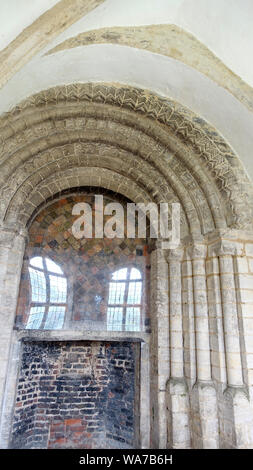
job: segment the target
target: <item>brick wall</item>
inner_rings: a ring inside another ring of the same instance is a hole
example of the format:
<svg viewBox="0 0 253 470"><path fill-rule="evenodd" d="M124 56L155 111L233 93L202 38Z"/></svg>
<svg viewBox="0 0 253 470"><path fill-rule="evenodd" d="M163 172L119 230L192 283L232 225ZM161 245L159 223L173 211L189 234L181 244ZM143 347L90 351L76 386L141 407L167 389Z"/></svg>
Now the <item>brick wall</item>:
<svg viewBox="0 0 253 470"><path fill-rule="evenodd" d="M24 342L16 399L11 448L130 448L136 446L136 441L138 422L134 415L138 390L135 385L136 375L137 344L125 342L106 343L102 342L86 342Z"/></svg>

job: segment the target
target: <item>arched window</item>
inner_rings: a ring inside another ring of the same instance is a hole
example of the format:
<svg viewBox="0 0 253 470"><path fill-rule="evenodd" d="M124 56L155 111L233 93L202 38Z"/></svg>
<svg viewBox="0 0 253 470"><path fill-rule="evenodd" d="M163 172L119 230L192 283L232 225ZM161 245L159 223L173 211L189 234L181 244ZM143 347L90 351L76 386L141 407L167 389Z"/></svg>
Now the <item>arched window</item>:
<svg viewBox="0 0 253 470"><path fill-rule="evenodd" d="M113 273L111 281L109 285L109 292L107 312L107 329L117 331L140 331L141 327L142 290L142 276L140 271L132 266L127 268L123 268Z"/></svg>
<svg viewBox="0 0 253 470"><path fill-rule="evenodd" d="M67 295L67 281L61 268L54 262L50 259L36 256L31 259L29 265L29 271L31 287L31 299L29 315L26 327L26 329L58 329L62 328L64 321L66 309Z"/></svg>

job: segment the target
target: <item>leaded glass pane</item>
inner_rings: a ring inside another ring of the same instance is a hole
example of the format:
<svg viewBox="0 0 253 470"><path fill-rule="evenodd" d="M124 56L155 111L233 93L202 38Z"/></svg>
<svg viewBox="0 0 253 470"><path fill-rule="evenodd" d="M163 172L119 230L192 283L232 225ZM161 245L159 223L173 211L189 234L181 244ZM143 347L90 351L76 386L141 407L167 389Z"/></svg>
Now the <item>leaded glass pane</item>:
<svg viewBox="0 0 253 470"><path fill-rule="evenodd" d="M61 306L50 306L48 312L48 313L44 327L44 329L60 329L63 327L65 312L65 307Z"/></svg>
<svg viewBox="0 0 253 470"><path fill-rule="evenodd" d="M112 280L109 285L109 293L107 315L107 322L108 330L124 331L140 331L141 323L142 286L142 276L140 271L136 268L123 268L112 274Z"/></svg>
<svg viewBox="0 0 253 470"><path fill-rule="evenodd" d="M30 264L34 267L41 268L39 269L44 269L43 264L43 259L40 257L34 257L30 260Z"/></svg>
<svg viewBox="0 0 253 470"><path fill-rule="evenodd" d="M128 331L140 331L140 307L128 307L126 310L125 330Z"/></svg>
<svg viewBox="0 0 253 470"><path fill-rule="evenodd" d="M29 271L31 284L32 292L32 302L46 303L46 282L44 273L33 268L29 267Z"/></svg>
<svg viewBox="0 0 253 470"><path fill-rule="evenodd" d="M65 278L57 276L49 275L50 283L50 303L64 303L66 302L67 292L67 283Z"/></svg>
<svg viewBox="0 0 253 470"><path fill-rule="evenodd" d="M132 305L135 304L141 304L142 288L142 282L129 282L128 296L127 303L128 304Z"/></svg>
<svg viewBox="0 0 253 470"><path fill-rule="evenodd" d="M123 312L123 308L119 307L108 307L107 312L107 330L112 331L121 331L122 329Z"/></svg>
<svg viewBox="0 0 253 470"><path fill-rule="evenodd" d="M121 269L113 273L112 278L112 280L118 281L122 280L126 280L127 276L127 268L122 268L124 269Z"/></svg>
<svg viewBox="0 0 253 470"><path fill-rule="evenodd" d="M54 262L51 259L47 258L46 259L46 264L48 271L52 272L53 273L59 274L63 274L63 272L61 268Z"/></svg>
<svg viewBox="0 0 253 470"><path fill-rule="evenodd" d="M37 329L41 328L50 329L59 329L63 327L66 308L66 306L52 305L55 304L66 304L67 300L67 282L66 278L62 276L63 272L58 265L48 258L46 258L44 263L42 257L35 257L31 259L30 264L29 271L31 283L31 300L32 304L26 328L29 329ZM44 321L45 313L47 313L45 319Z"/></svg>
<svg viewBox="0 0 253 470"><path fill-rule="evenodd" d="M45 307L43 306L34 306L36 307L31 307L29 316L28 321L26 327L26 329L39 329L41 325L43 318L45 310Z"/></svg>
<svg viewBox="0 0 253 470"><path fill-rule="evenodd" d="M125 289L126 283L124 282L111 282L109 286L109 296L108 303L109 305L118 304L123 304L124 300Z"/></svg>
<svg viewBox="0 0 253 470"><path fill-rule="evenodd" d="M134 268L132 268L130 274L130 280L138 280L142 279L141 273L138 269Z"/></svg>

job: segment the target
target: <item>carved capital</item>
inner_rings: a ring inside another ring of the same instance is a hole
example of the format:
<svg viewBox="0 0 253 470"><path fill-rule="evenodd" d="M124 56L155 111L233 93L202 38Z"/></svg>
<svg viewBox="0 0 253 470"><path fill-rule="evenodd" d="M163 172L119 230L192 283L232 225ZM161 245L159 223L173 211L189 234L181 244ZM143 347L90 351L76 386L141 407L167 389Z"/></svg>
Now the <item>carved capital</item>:
<svg viewBox="0 0 253 470"><path fill-rule="evenodd" d="M0 227L0 246L8 248L12 247L16 238L19 237L24 238L26 242L28 239L28 231L26 228L10 227L3 225L1 226Z"/></svg>
<svg viewBox="0 0 253 470"><path fill-rule="evenodd" d="M209 256L227 256L225 255L236 256L234 255L242 256L244 253L244 244L239 241L224 239L219 239L209 244L208 249Z"/></svg>
<svg viewBox="0 0 253 470"><path fill-rule="evenodd" d="M167 390L170 394L183 395L187 394L189 390L188 391L188 387L186 379L184 377L180 378L174 377L169 377L171 378L167 381L166 388Z"/></svg>
<svg viewBox="0 0 253 470"><path fill-rule="evenodd" d="M183 258L184 251L183 247L179 247L175 249L166 250L166 252L165 257L168 263L175 261L181 262Z"/></svg>
<svg viewBox="0 0 253 470"><path fill-rule="evenodd" d="M205 244L195 243L190 245L187 248L187 253L192 260L199 259L205 259L207 255L207 247Z"/></svg>

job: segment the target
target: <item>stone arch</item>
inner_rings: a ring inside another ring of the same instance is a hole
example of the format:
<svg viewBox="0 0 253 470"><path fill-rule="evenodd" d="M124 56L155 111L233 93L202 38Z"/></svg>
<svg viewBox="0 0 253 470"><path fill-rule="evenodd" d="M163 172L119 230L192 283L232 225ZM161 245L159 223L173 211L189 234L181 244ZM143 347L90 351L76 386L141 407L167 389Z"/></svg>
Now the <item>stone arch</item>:
<svg viewBox="0 0 253 470"><path fill-rule="evenodd" d="M116 157L127 152L132 154L133 167L128 156L126 159L132 179L141 180L151 193L160 193L165 200L171 200L172 193L179 199L189 220L193 221L191 231L204 234L216 228L220 229L225 227L240 228L249 227L251 223L252 199L252 188L236 156L219 134L206 123L179 105L167 99L156 96L144 90L101 84L75 84L51 89L33 96L2 117L0 121L2 190L1 205L3 215L9 210L9 201L12 201L14 190L22 194L24 181L29 179L30 189L36 184L35 170L44 178L46 163L53 165L53 153L57 153L64 145L66 152L62 158L71 160L67 146L73 145L76 153L76 146L86 144L109 147L115 153L109 164L113 167L121 164ZM152 184L149 180L152 173L157 190L152 189ZM248 211L246 215L240 209L246 205ZM21 179L23 170L23 181L17 182L17 173ZM56 161L55 169L59 167ZM32 183L32 173L35 179Z"/></svg>
<svg viewBox="0 0 253 470"><path fill-rule="evenodd" d="M70 169L51 175L49 178L42 182L26 200L21 214L20 215L20 219L25 225L36 209L36 208L46 201L49 197L53 198L55 193L57 193L79 187L79 188L93 186L93 187L104 188L126 197L134 202L151 202L152 200L145 190L132 181L116 173L106 169L102 169L100 174L96 175L96 167L83 167L79 168ZM36 203L31 202L35 199ZM129 191L129 184L131 188Z"/></svg>
<svg viewBox="0 0 253 470"><path fill-rule="evenodd" d="M116 158L121 159L127 156L127 152L133 154L134 160L134 164L129 164L129 169L132 173L138 169L145 173L145 167L149 165L148 172L148 180L153 172L157 172L162 173L162 176L157 173L156 182L163 180L160 184L164 198L166 194L167 187L169 182L182 201L182 206L192 206L190 217L191 221L195 212L194 205L189 196L181 187L183 184L179 179L176 173L180 171L185 174L184 178L190 194L191 194L190 188L194 178L196 181L196 176L191 176L185 167L183 170L178 158L174 157L174 161L175 170L172 168L166 170L166 162L156 162L157 151L165 155L164 150L150 139L146 148L143 141L141 141L142 148L138 151L132 146L127 143L126 136L120 135L120 138L117 134L120 129L118 125L115 129L115 135L110 135L101 128L96 133L93 129L89 134L89 140L87 141L87 136L83 136L82 131L71 131L66 138L66 132L56 137L49 143L49 138L41 139L37 145L32 144L32 158L28 156L29 146L23 151L12 155L12 160L16 159L17 168L12 171L11 179L4 185L3 190L12 191L16 188L18 180L22 179L22 170L26 173L36 167L40 156L42 163L39 169L43 171L43 167L47 164L47 160L53 163L58 146L63 149L63 154L62 158L66 160L71 157L68 153L73 152L72 161L78 152L79 154L79 159L75 164L79 165L88 151L97 157L104 153L103 149L108 152L113 153L114 160L113 164L117 167ZM200 167L198 178L203 177L202 188L197 180L195 184L195 193L197 188L199 193L204 192L208 192L208 181ZM206 224L209 208L207 203L205 204L205 195L199 194L198 200L202 199L202 203L206 206L201 218ZM214 218L221 219L221 214L215 209L218 205L218 201L214 206ZM79 139L79 147L83 145L83 155L75 144L78 137ZM6 174L3 168L2 178L8 177L11 168L8 168ZM134 135L132 130L132 136L134 143L139 137L136 131ZM196 227L198 223L196 215L194 219ZM72 150L70 145L75 145L76 149ZM90 148L96 145L95 152ZM43 155L44 150L44 154L48 148L48 155ZM72 126L77 124L72 119ZM125 155L120 156L120 152L125 152ZM19 160L22 160L23 164L18 164ZM129 128L125 129L129 132Z"/></svg>
<svg viewBox="0 0 253 470"><path fill-rule="evenodd" d="M58 164L58 168L51 171L54 164L48 165L43 173L43 178L40 172L34 172L33 177L26 178L25 183L13 194L10 198L8 210L6 214L5 220L14 222L17 218L20 220L21 214L25 213L27 204L34 206L35 202L31 203L29 200L36 201L37 194L41 195L41 187L43 187L42 194L50 183L51 193L46 193L47 196L54 191L53 186L57 190L60 186L56 183L63 174L65 178L67 173L76 179L74 182L76 186L91 184L100 181L100 184L109 187L117 192L131 195L135 189L136 194L142 194L141 198L142 202L152 200L157 203L162 202L178 202L178 199L170 188L166 186L166 181L163 180L163 187L166 188L166 197L154 182L148 180L148 176L155 175L157 179L153 181L159 182L159 177L152 168L146 165L149 170L149 175L144 165L142 173L136 170L134 175L131 175L131 168L122 161L118 157L114 159L114 166L105 157L100 157L99 160L91 156L86 156L85 161L86 165L76 161L76 155L71 154L71 162L63 158L63 167ZM198 223L197 215L192 204L192 217L190 223ZM133 197L135 202L138 199L134 193ZM190 203L188 203L189 210ZM62 188L61 182L60 187Z"/></svg>
<svg viewBox="0 0 253 470"><path fill-rule="evenodd" d="M0 294L0 300L10 319L5 327L12 331L11 316L15 310L18 283L15 254L18 254L19 268L23 261L25 228L40 206L65 191L86 186L101 187L123 195L135 202L180 202L182 207L182 222L184 238L178 250L164 251L159 240L151 253L152 277L151 307L152 327L152 366L155 373L152 377L154 415L152 445L156 447L177 446L203 446L236 445L224 431L227 425L235 429L234 435L240 435L241 422L237 420L236 396L253 385L249 370L251 339L241 337L244 303L237 300L247 298L240 283L248 283L249 272L240 272L249 262L245 256L253 253L247 230L252 227L252 186L237 157L217 131L179 104L146 91L118 85L102 84L75 84L47 90L30 98L0 118L0 163L1 167L0 186L1 243L4 247L0 254L7 266L2 275L8 274L8 282L14 284L13 294L6 297L4 289ZM183 403L183 420L187 423L182 443L174 438L181 425L176 403ZM232 389L231 399L236 405L228 413L224 392ZM189 417L191 412L202 427L200 437ZM166 410L175 434L168 438ZM205 406L207 402L212 408L211 414ZM249 427L253 421L249 412ZM170 398L166 409L167 393Z"/></svg>

